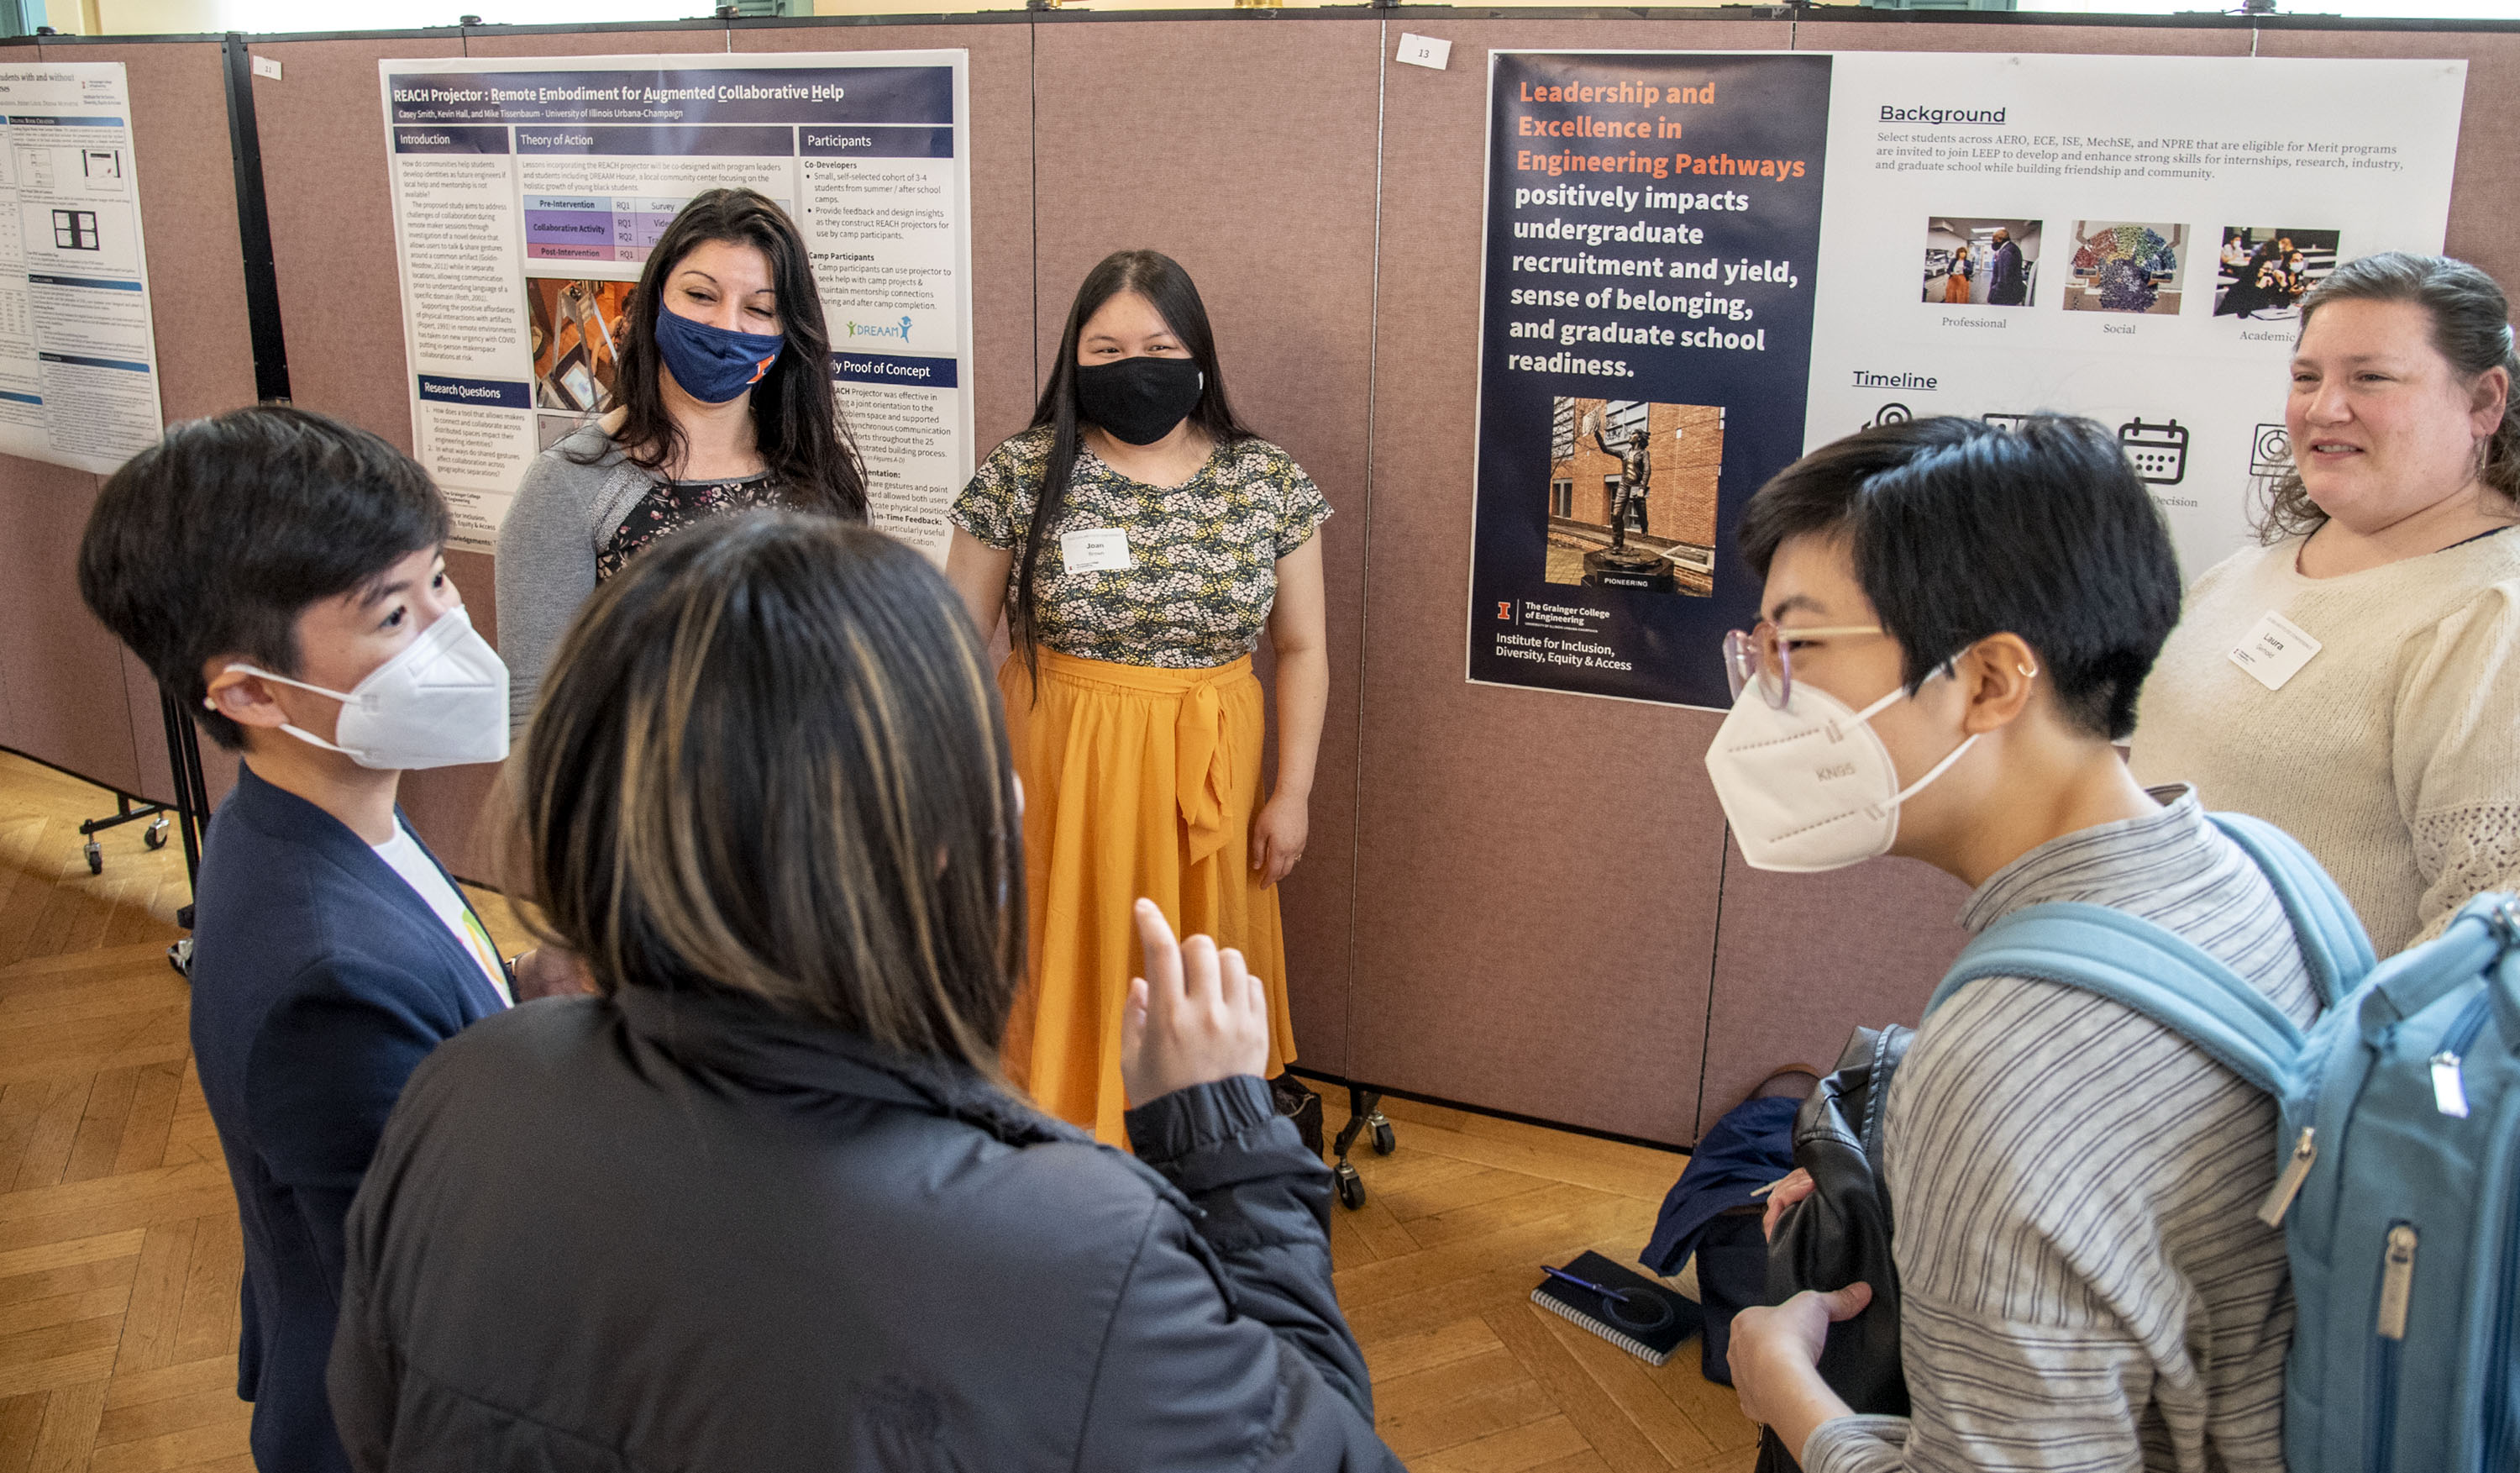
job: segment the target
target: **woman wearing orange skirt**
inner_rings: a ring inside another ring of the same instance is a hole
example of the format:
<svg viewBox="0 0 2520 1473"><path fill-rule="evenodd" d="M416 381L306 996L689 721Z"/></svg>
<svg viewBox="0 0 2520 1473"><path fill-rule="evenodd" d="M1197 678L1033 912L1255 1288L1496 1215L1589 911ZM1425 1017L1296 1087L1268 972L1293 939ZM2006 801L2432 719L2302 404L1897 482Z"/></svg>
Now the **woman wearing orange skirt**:
<svg viewBox="0 0 2520 1473"><path fill-rule="evenodd" d="M1947 267L1945 300L1946 304L1968 304L1970 299L1973 265L1968 247L1961 243L1954 251Z"/></svg>
<svg viewBox="0 0 2520 1473"><path fill-rule="evenodd" d="M1005 1066L1045 1110L1121 1144L1126 1102L1117 1066L1121 1017L1137 960L1132 903L1150 897L1180 935L1205 934L1240 953L1269 989L1272 1076L1293 1058L1277 885L1301 856L1328 684L1319 526L1330 513L1316 485L1282 450L1251 434L1230 410L1207 317L1193 283L1170 257L1142 250L1107 256L1081 286L1031 427L997 447L957 500L948 574L984 633L1006 615L1014 652L999 671L1016 770L1023 783L1030 978L1005 1040ZM1264 631L1273 645L1279 735L1275 784L1263 785L1264 698L1249 658Z"/></svg>

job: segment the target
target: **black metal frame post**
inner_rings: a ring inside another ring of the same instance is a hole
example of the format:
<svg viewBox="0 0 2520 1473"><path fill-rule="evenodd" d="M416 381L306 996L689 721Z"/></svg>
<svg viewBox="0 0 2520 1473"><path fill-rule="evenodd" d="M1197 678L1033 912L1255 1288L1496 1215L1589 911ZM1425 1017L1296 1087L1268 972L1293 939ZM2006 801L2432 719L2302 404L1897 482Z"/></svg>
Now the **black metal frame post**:
<svg viewBox="0 0 2520 1473"><path fill-rule="evenodd" d="M247 303L258 399L266 403L289 403L291 389L255 111L250 55L243 34L229 31L224 39L226 97Z"/></svg>
<svg viewBox="0 0 2520 1473"><path fill-rule="evenodd" d="M186 863L189 886L197 890L201 856L201 842L207 820L209 802L200 757L197 727L175 698L161 689L161 711L171 770L178 797L174 806ZM178 910L177 921L185 930L193 929L194 907L189 902Z"/></svg>

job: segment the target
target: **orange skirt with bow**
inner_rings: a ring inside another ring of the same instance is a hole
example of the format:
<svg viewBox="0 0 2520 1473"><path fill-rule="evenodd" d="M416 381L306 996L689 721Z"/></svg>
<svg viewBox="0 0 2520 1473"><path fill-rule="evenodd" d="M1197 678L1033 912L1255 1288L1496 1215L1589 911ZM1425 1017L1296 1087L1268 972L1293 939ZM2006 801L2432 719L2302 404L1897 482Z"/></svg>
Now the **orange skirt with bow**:
<svg viewBox="0 0 2520 1473"><path fill-rule="evenodd" d="M1250 864L1250 825L1260 799L1265 702L1248 657L1213 668L1160 669L1085 659L1042 648L1038 698L1018 657L1006 660L999 676L1015 768L1023 783L1030 979L1009 1024L1005 1067L1044 1110L1125 1146L1118 1039L1129 983L1142 970L1132 912L1138 897L1153 898L1181 937L1203 933L1240 953L1265 984L1270 1011L1272 1076L1294 1057L1277 888L1261 886Z"/></svg>

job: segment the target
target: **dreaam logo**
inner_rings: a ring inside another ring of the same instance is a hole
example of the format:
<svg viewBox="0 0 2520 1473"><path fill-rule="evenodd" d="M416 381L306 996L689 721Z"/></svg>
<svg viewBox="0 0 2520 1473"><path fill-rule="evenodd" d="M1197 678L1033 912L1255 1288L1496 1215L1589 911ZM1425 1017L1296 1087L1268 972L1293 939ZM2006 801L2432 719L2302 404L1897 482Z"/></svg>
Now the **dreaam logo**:
<svg viewBox="0 0 2520 1473"><path fill-rule="evenodd" d="M867 324L848 319L844 324L848 338L888 338L898 340L906 344L913 324L912 316L904 315L894 324Z"/></svg>
<svg viewBox="0 0 2520 1473"><path fill-rule="evenodd" d="M1880 108L1879 121L1886 123L1920 123L1932 125L1955 124L1983 124L2002 125L2005 120L2005 109L1982 110L1907 108L1885 105Z"/></svg>

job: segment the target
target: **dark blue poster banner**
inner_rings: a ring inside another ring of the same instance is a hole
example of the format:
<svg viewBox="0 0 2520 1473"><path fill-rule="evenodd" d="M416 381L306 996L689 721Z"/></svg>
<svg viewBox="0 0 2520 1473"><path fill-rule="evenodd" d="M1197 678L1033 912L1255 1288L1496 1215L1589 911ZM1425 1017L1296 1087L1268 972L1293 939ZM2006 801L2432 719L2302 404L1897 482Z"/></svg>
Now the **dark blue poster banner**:
<svg viewBox="0 0 2520 1473"><path fill-rule="evenodd" d="M1732 545L1741 502L1802 451L1832 59L1814 55L1492 53L1479 433L1467 671L1470 680L1697 707L1731 705L1719 652L1724 630L1756 622L1758 584Z"/></svg>

